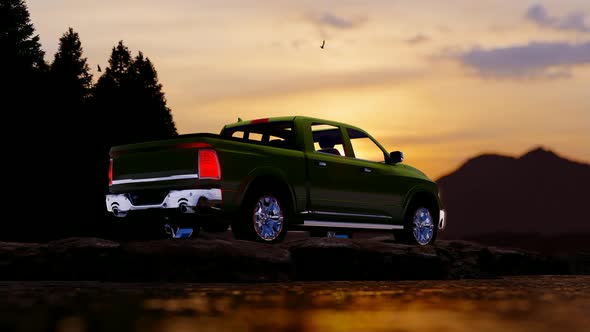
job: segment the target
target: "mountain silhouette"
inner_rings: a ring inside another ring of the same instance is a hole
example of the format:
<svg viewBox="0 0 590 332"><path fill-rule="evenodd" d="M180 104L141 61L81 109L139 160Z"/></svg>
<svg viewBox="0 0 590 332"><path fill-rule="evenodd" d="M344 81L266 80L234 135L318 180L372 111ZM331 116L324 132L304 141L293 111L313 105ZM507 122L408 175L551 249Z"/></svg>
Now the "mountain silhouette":
<svg viewBox="0 0 590 332"><path fill-rule="evenodd" d="M440 236L449 239L473 239L491 234L533 234L540 237L547 238L569 234L590 234L590 165L565 159L549 150L539 147L528 152L518 158L492 154L484 154L469 160L451 174L444 176L437 181L440 187L442 197L448 213L448 227Z"/></svg>

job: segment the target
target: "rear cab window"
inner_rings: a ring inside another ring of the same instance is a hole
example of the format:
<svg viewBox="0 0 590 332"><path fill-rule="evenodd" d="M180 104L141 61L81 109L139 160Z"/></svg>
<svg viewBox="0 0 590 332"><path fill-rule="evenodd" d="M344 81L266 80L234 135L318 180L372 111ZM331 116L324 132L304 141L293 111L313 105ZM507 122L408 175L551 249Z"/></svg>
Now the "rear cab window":
<svg viewBox="0 0 590 332"><path fill-rule="evenodd" d="M238 126L224 129L221 134L222 137L255 144L280 148L296 150L297 148L295 140L293 121L277 121L275 122L268 122L252 124L248 124L243 126Z"/></svg>

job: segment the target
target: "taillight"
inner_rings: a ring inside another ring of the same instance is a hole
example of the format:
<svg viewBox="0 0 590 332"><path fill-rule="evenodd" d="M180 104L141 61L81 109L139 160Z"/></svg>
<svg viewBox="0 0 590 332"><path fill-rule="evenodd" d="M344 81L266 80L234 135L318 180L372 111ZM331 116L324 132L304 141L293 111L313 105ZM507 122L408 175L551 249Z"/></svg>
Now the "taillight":
<svg viewBox="0 0 590 332"><path fill-rule="evenodd" d="M113 161L114 160L110 159L109 164L108 174L109 186L112 186L113 172Z"/></svg>
<svg viewBox="0 0 590 332"><path fill-rule="evenodd" d="M221 171L218 157L216 151L211 149L199 149L198 152L198 175L200 179L209 179L220 180L221 176Z"/></svg>

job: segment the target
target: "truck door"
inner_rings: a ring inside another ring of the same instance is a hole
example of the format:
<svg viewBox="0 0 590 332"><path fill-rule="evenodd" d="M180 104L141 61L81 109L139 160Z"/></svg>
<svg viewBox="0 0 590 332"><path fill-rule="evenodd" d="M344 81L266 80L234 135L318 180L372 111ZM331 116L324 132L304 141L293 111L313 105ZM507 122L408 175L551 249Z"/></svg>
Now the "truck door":
<svg viewBox="0 0 590 332"><path fill-rule="evenodd" d="M351 128L347 128L346 132L349 139L354 157L354 161L350 161L360 170L360 175L357 179L359 188L365 188L364 196L368 205L367 209L379 215L384 215L395 216L397 222L401 213L402 199L406 191L403 179L397 176L396 166L386 163L387 152L380 146L367 134L359 130Z"/></svg>
<svg viewBox="0 0 590 332"><path fill-rule="evenodd" d="M386 223L392 219L374 200L373 188L378 182L377 177L379 173L372 170L367 170L363 161L355 159L344 128L339 126L317 123L312 123L311 127L314 149L307 154L309 181L310 208L315 218L326 220Z"/></svg>

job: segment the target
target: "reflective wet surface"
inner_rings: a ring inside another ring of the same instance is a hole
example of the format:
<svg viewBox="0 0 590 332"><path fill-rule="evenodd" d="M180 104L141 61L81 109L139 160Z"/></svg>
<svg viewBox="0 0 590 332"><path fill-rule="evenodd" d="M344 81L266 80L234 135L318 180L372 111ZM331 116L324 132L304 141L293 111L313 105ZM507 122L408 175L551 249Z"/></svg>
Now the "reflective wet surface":
<svg viewBox="0 0 590 332"><path fill-rule="evenodd" d="M270 284L136 284L77 282L0 282L0 331L265 331L504 331L590 331L590 276L539 276L481 280L374 282L317 282Z"/></svg>

